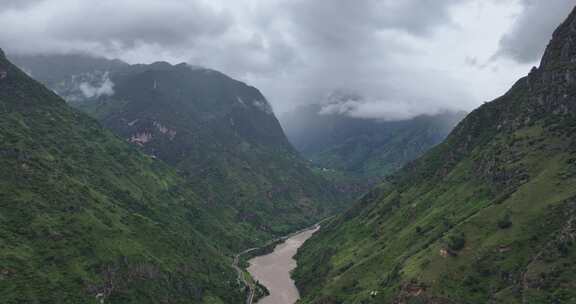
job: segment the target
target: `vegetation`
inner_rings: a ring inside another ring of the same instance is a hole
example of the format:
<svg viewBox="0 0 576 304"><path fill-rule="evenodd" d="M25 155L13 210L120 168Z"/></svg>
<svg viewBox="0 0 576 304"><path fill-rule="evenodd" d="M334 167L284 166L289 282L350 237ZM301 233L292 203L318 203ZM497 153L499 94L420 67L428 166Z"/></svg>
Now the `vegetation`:
<svg viewBox="0 0 576 304"><path fill-rule="evenodd" d="M242 303L244 295L228 256L254 243L246 227L232 223L222 211L199 197L189 183L162 162L145 155L104 129L94 120L70 108L60 98L9 63L0 52L0 70L6 74L0 81L0 203L0 292L3 303L95 303L101 301L108 303Z"/></svg>
<svg viewBox="0 0 576 304"><path fill-rule="evenodd" d="M216 71L181 64L173 65L163 62L146 65L129 65L95 59L72 57L73 66L67 69L71 73L57 74L61 81L54 81L54 76L46 75L46 84L69 97L79 94L77 79L94 78L98 71L107 70L114 87L114 95L89 98L72 98L68 100L71 104L94 117L114 133L137 146L141 151L174 167L194 188L196 193L211 205L216 206L232 221L240 222L260 243L310 225L340 209L345 201L336 197L330 182L313 174L308 164L300 158L288 142L265 97L256 89ZM43 71L63 60L59 56L33 60L20 58L20 63L33 71Z"/></svg>
<svg viewBox="0 0 576 304"><path fill-rule="evenodd" d="M301 153L315 165L317 174L335 183L340 194L356 199L407 163L420 156L434 146L440 143L460 120L464 117L465 113L457 112L448 112L435 115L425 115L402 121L382 121L349 117L347 114L319 114L323 108L319 105L300 106L294 112L282 116L282 121L287 131L288 138ZM346 102L352 97L335 95L332 99L333 103Z"/></svg>
<svg viewBox="0 0 576 304"><path fill-rule="evenodd" d="M576 38L576 11L557 31L540 66L518 82L506 95L475 110L439 145L362 198L354 207L324 226L298 253L299 266L294 274L303 296L302 303L572 303L576 297L573 274L576 269L575 231L576 211L576 123L576 109L573 104L576 94L576 81L571 77L576 71L576 50L565 46Z"/></svg>
<svg viewBox="0 0 576 304"><path fill-rule="evenodd" d="M509 213L506 213L498 220L497 225L500 229L507 229L511 227L512 225L511 217Z"/></svg>

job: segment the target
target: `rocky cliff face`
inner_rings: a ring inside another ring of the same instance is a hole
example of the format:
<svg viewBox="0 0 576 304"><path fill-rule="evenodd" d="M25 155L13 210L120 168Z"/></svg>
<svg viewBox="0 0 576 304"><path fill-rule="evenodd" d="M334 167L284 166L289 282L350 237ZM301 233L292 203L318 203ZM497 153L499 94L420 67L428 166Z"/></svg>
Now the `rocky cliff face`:
<svg viewBox="0 0 576 304"><path fill-rule="evenodd" d="M299 254L299 268L296 273L298 283L304 293L304 303L410 303L570 303L576 296L570 286L575 283L571 273L576 269L574 240L576 236L574 232L576 190L575 157L576 153L575 118L576 87L572 78L576 60L572 42L576 37L574 11L555 33L539 67L534 69L502 97L475 110L460 123L444 142L394 175L388 182L375 189L344 214L327 225Z"/></svg>

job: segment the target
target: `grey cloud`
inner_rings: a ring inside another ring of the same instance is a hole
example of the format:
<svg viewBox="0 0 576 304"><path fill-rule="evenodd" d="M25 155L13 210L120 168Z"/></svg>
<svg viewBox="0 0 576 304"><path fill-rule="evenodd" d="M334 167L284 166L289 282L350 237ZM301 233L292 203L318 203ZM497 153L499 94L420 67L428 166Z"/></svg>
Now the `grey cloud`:
<svg viewBox="0 0 576 304"><path fill-rule="evenodd" d="M10 10L0 10L0 28L13 30L0 32L0 45L10 53L82 53L119 58L132 63L164 60L173 62L182 61L223 71L260 88L270 100L276 110L287 111L296 104L321 100L325 94L338 89L361 92L364 97L363 102L355 105L346 113L367 118L395 118L454 108L470 108L471 96L449 74L410 63L410 54L417 56L425 51L417 45L433 40L438 32L457 28L452 9L483 0L252 0L237 1L217 0L105 0L95 1L73 0L0 0L13 5ZM406 41L416 41L417 46Z"/></svg>
<svg viewBox="0 0 576 304"><path fill-rule="evenodd" d="M391 121L406 120L424 114L434 115L444 111L442 108L426 106L424 107L419 107L410 103L391 100L349 100L342 103L325 105L319 113L323 115L330 114L336 114L345 115L356 118Z"/></svg>
<svg viewBox="0 0 576 304"><path fill-rule="evenodd" d="M28 5L20 4L17 9L4 11L0 10L0 28L11 28L16 30L0 32L0 42L6 49L21 53L52 53L87 52L92 54L113 56L139 48L153 46L159 46L166 49L174 48L183 49L192 47L196 41L220 36L228 30L233 18L224 11L213 7L203 1L187 0L128 0L114 1L110 0L94 1L63 0L29 1Z"/></svg>
<svg viewBox="0 0 576 304"><path fill-rule="evenodd" d="M510 58L521 63L532 63L540 59L550 38L555 28L565 19L576 4L576 0L521 0L524 7L522 12L518 17L509 33L501 39L498 52L496 53L495 58L500 57Z"/></svg>
<svg viewBox="0 0 576 304"><path fill-rule="evenodd" d="M454 108L460 108L462 101L471 99L461 90L448 84L453 80L439 72L415 69L403 62L399 62L395 56L418 51L400 41L405 35L417 39L430 38L438 28L454 26L449 11L452 6L466 2L453 0L433 1L424 0L414 1L369 0L361 1L333 0L328 6L326 2L299 0L285 3L283 7L288 12L286 24L290 24L291 39L297 45L305 47L297 50L298 61L302 65L295 74L296 81L290 96L293 100L279 104L291 104L295 102L320 102L325 94L337 89L348 91L361 92L365 99L360 102L349 102L332 109L351 116L367 118L395 119L422 114L422 111L438 111ZM414 80L424 78L419 82Z"/></svg>
<svg viewBox="0 0 576 304"><path fill-rule="evenodd" d="M317 99L323 104L321 114L344 114L352 117L370 119L391 121L408 119L425 114L436 114L447 111L469 110L471 98L465 90L452 85L458 81L445 75L440 71L421 70L403 67L393 67L386 71L379 70L371 71L373 73L380 73L386 77L382 79L369 80L373 74L363 75L364 80L355 84L356 91L350 95L354 97L335 101L330 97ZM342 92L346 92L350 92L343 88Z"/></svg>
<svg viewBox="0 0 576 304"><path fill-rule="evenodd" d="M0 13L3 11L7 10L20 9L25 8L31 5L45 0L2 0L0 4L1 4L0 9Z"/></svg>
<svg viewBox="0 0 576 304"><path fill-rule="evenodd" d="M415 35L424 36L429 35L438 27L452 24L448 10L452 5L464 2L467 0L405 0L401 1L387 0L371 0L359 1L333 0L328 4L322 1L309 1L299 0L290 2L287 6L295 23L304 30L303 34L310 34L308 42L313 43L320 43L330 47L357 46L353 43L372 38L383 30L394 30L403 31Z"/></svg>
<svg viewBox="0 0 576 304"><path fill-rule="evenodd" d="M87 6L74 6L62 9L58 16L53 16L47 30L59 39L83 41L93 41L105 44L119 43L128 47L133 46L137 43L161 44L168 47L175 44L186 44L190 41L208 36L218 36L227 30L232 19L229 15L216 11L197 1L169 1L96 1Z"/></svg>
<svg viewBox="0 0 576 304"><path fill-rule="evenodd" d="M452 6L458 4L462 4L469 1L465 0L416 0L394 1L387 1L379 2L381 6L378 16L379 20L387 27L400 29L412 34L426 36L432 34L437 26L448 26L453 25L449 11Z"/></svg>

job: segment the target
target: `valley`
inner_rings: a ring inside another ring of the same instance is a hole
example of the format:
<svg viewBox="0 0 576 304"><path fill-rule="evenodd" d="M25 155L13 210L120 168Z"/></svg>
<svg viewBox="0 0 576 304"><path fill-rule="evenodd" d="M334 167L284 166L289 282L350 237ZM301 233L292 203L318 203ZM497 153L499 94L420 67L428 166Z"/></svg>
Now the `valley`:
<svg viewBox="0 0 576 304"><path fill-rule="evenodd" d="M422 115L411 119L396 121L386 121L357 118L337 113L322 113L323 109L341 106L353 100L362 100L361 96L347 94L342 92L335 92L319 103L298 107L293 111L280 116L280 120L290 141L299 152L312 163L314 172L332 182L340 195L354 201L402 167L420 156L444 140L453 128L466 116L465 112L448 111L432 115Z"/></svg>
<svg viewBox="0 0 576 304"><path fill-rule="evenodd" d="M419 1L247 1L157 0L88 2L64 0L7 1L0 6L0 215L0 304L153 304L508 304L576 304L576 10L574 1Z"/></svg>
<svg viewBox="0 0 576 304"><path fill-rule="evenodd" d="M50 57L16 57L22 67L33 74L40 71L41 81L64 96L68 96L68 103L98 120L102 125L135 146L149 156L163 161L177 170L209 204L216 206L233 221L241 221L254 239L252 245L289 233L312 224L342 209L349 200L337 197L330 182L312 172L309 164L296 152L288 141L267 100L257 89L217 71L183 64L173 65L166 62L158 62L148 65L129 65L107 60L73 56L54 56ZM94 87L101 85L99 75L105 73L114 84L114 94L79 98L83 95L80 88L86 79L95 79ZM74 68L55 76L41 72L55 68L65 60L75 62Z"/></svg>
<svg viewBox="0 0 576 304"><path fill-rule="evenodd" d="M363 197L351 208L325 225L297 254L299 266L294 275L306 303L572 303L576 297L572 288L574 264L574 203L575 193L572 159L576 152L573 137L575 85L572 75L576 50L571 44L576 36L576 10L556 31L539 65L517 82L505 95L474 110L452 131L445 141L402 169Z"/></svg>
<svg viewBox="0 0 576 304"><path fill-rule="evenodd" d="M24 299L84 302L95 297L99 302L154 301L190 301L202 303L232 303L247 297L249 302L256 295L251 281L238 259L254 250L249 249L240 254L232 254L245 248L275 244L291 237L274 237L307 226L340 208L336 204L318 212L304 205L320 202L306 198L299 199L299 207L293 217L299 220L274 227L274 223L290 218L290 210L282 211L282 218L274 218L264 207L247 207L246 211L263 212L270 220L256 225L238 217L238 194L234 200L209 199L214 195L230 195L229 190L212 192L199 181L194 182L184 170L170 165L173 160L165 156L160 160L158 149L166 148L167 141L186 140L176 136L181 130L171 132L155 118L152 128L156 128L161 141L158 146L149 146L151 135L144 141L135 141L130 132L125 136L103 129L96 120L72 108L61 99L11 64L2 54L0 68L6 75L0 83L2 107L5 111L2 118L4 143L2 159L8 170L3 172L2 184L5 190L2 212L12 222L1 225L3 235L7 237L1 256L3 275L9 283L0 289L9 301L18 302ZM284 189L281 199L293 202L287 195L313 195L314 187L330 196L330 189L321 189L322 178L313 176L295 154L285 161L285 165L300 171L292 183L274 182L269 174L265 183L275 187L284 183L289 187L301 185L306 191ZM275 195L269 192L262 201L254 197L245 197L247 203L274 204ZM279 130L278 144L285 153L293 153ZM161 69L180 69L184 73L195 72L188 67L160 64ZM34 278L27 283L35 289L25 290L16 288L25 277ZM212 182L206 186L213 187L219 183L224 187L238 186L240 182ZM272 114L255 107L256 111L277 125ZM43 261L52 261L53 270L36 266ZM53 261L54 256L70 256L76 259ZM215 140L209 137L197 138L202 129L196 129L196 140ZM270 165L281 166L283 159L270 160ZM52 292L56 286L65 286L62 294ZM40 215L35 212L49 207L51 212ZM69 244L85 243L84 251ZM192 163L197 166L208 159L201 158ZM38 261L28 260L27 255L37 255ZM141 67L149 73L158 67ZM74 274L63 274L73 268L79 271ZM158 108L148 115L162 115ZM48 274L55 276L50 282L43 277ZM49 127L49 135L37 131ZM167 110L164 115L173 115L174 110ZM246 136L259 136L250 130ZM213 74L219 78L228 79L222 74ZM244 189L246 194L261 194ZM17 227L26 227L24 231L13 230ZM285 269L284 276L289 278L289 269ZM136 123L127 123L128 127L136 127ZM79 202L84 207L75 207ZM210 163L203 165L212 168Z"/></svg>

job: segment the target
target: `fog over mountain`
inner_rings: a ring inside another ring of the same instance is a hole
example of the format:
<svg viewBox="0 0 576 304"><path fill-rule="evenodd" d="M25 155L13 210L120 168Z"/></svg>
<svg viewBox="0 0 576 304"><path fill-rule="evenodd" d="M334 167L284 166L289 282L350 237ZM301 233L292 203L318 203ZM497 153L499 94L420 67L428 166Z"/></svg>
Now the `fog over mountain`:
<svg viewBox="0 0 576 304"><path fill-rule="evenodd" d="M0 32L0 43L9 55L81 53L120 59L130 63L148 63L162 59L173 63L186 62L219 70L260 87L278 112L285 112L302 103L314 103L336 89L361 92L366 101L347 112L354 117L384 119L407 119L423 114L433 114L448 110L469 110L503 93L519 75L525 74L541 54L553 30L568 13L573 0L457 0L361 1L333 0L328 1L248 0L244 1L204 0L126 0L119 1L44 0L3 0L0 9L0 27L13 29Z"/></svg>

